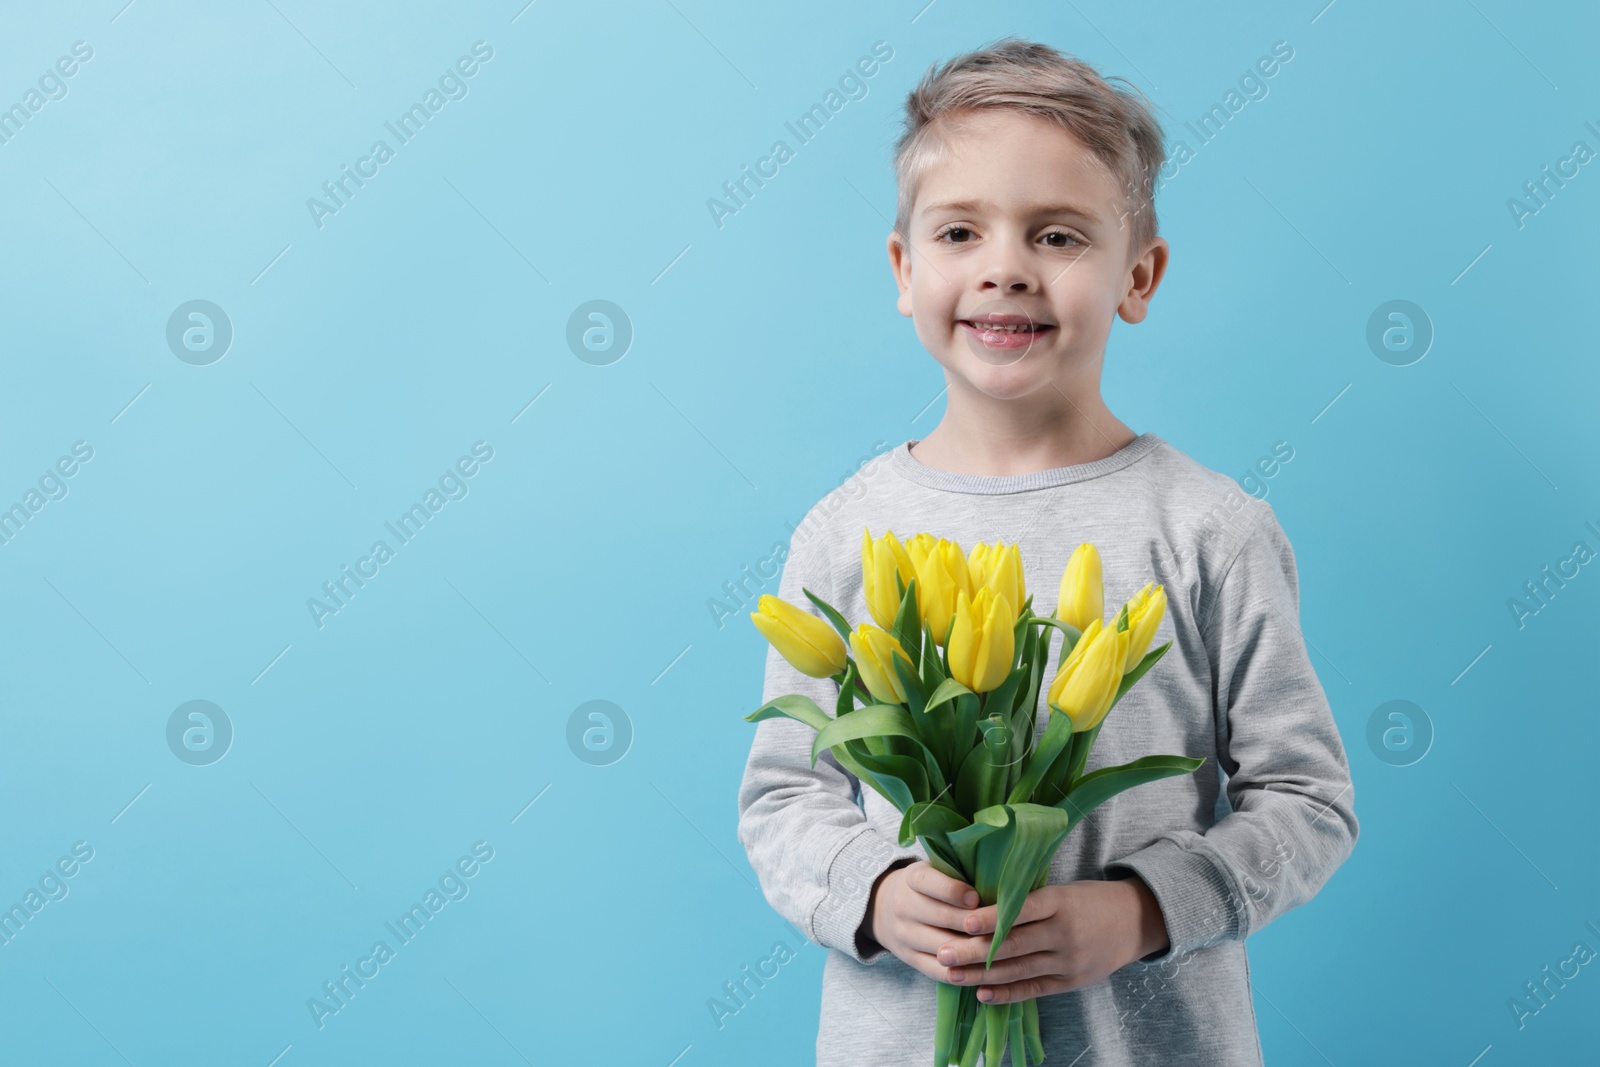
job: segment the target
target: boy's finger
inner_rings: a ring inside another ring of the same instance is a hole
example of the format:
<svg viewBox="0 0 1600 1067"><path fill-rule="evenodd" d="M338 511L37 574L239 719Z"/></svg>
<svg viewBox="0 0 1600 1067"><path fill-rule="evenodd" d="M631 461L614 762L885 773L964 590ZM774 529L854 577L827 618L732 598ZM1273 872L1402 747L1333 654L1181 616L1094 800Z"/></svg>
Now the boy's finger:
<svg viewBox="0 0 1600 1067"><path fill-rule="evenodd" d="M1055 958L1043 951L1029 954L1021 954L1003 959L997 958L993 967L973 966L958 967L947 971L944 980L952 984L986 987L1003 987L1010 984L1022 983L1050 975L1057 964Z"/></svg>
<svg viewBox="0 0 1600 1067"><path fill-rule="evenodd" d="M998 905L989 905L964 912L962 929L969 934L991 933L996 929ZM1031 893L1026 897L1014 925L1037 921L1053 913L1050 902L1038 894Z"/></svg>
<svg viewBox="0 0 1600 1067"><path fill-rule="evenodd" d="M992 935L952 938L941 943L932 950L939 963L947 967L975 966L981 970L987 960L992 940ZM995 962L1002 960L1041 952L1043 945L1025 929L1014 929L995 951Z"/></svg>
<svg viewBox="0 0 1600 1067"><path fill-rule="evenodd" d="M968 909L954 906L930 897L914 898L902 911L902 917L939 932L941 943L964 933L963 920L970 913Z"/></svg>
<svg viewBox="0 0 1600 1067"><path fill-rule="evenodd" d="M934 981L943 981L947 969L938 963L937 959L931 954L918 951L911 951L909 960L902 960Z"/></svg>
<svg viewBox="0 0 1600 1067"><path fill-rule="evenodd" d="M979 901L978 893L970 885L943 874L930 865L916 864L911 870L908 880L909 885L925 895L958 907L969 908L976 907Z"/></svg>
<svg viewBox="0 0 1600 1067"><path fill-rule="evenodd" d="M948 928L926 923L914 917L907 917L908 921L899 931L899 936L902 943L912 949L934 956L938 954L942 947L963 939L961 935ZM987 945L987 939L983 943Z"/></svg>

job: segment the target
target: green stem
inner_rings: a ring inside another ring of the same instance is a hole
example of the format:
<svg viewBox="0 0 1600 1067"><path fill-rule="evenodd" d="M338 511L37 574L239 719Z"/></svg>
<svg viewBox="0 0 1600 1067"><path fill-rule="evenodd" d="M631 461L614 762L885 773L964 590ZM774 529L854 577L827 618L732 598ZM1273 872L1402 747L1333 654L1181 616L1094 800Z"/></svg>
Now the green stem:
<svg viewBox="0 0 1600 1067"><path fill-rule="evenodd" d="M963 987L941 982L937 983L937 1002L935 1052L935 1067L949 1067L950 1055L957 1032L962 1003Z"/></svg>
<svg viewBox="0 0 1600 1067"><path fill-rule="evenodd" d="M1038 1003L1036 999L1031 999L1025 1002L1025 1037L1029 1056L1036 1064L1044 1062L1045 1056L1039 1022Z"/></svg>
<svg viewBox="0 0 1600 1067"><path fill-rule="evenodd" d="M988 1017L987 1006L980 1003L973 1017L971 1029L960 1060L960 1067L976 1067L978 1056L983 1044Z"/></svg>
<svg viewBox="0 0 1600 1067"><path fill-rule="evenodd" d="M1013 1067L1027 1067L1028 1057L1024 1029L1024 1017L1027 1004L1031 1004L1032 1000L1012 1005L1009 1017L1009 1043Z"/></svg>
<svg viewBox="0 0 1600 1067"><path fill-rule="evenodd" d="M984 1008L987 1019L986 1034L985 1067L999 1067L1006 1047L1011 1005L986 1004Z"/></svg>
<svg viewBox="0 0 1600 1067"><path fill-rule="evenodd" d="M1089 730L1074 733L1065 753L1055 764L1045 779L1045 787L1040 790L1042 803L1055 804L1068 794L1081 776L1096 738L1104 722L1103 718L1101 722Z"/></svg>

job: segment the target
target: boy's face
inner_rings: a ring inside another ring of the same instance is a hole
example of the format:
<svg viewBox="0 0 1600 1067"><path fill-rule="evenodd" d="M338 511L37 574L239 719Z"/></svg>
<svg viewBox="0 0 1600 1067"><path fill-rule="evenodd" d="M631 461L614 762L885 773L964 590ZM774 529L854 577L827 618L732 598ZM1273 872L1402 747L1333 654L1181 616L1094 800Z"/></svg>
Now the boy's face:
<svg viewBox="0 0 1600 1067"><path fill-rule="evenodd" d="M1166 264L1167 242L1157 237L1137 257L1132 246L1132 216L1124 216L1123 190L1080 140L1047 119L1011 111L976 111L957 117L964 128L946 134L950 154L925 172L908 224L909 246L897 231L888 237L889 257L900 292L897 307L913 320L919 340L945 368L951 380L998 399L1011 399L1070 383L1098 389L1098 370L1114 313L1131 322L1141 321ZM1022 325L1015 333L995 329L996 324Z"/></svg>

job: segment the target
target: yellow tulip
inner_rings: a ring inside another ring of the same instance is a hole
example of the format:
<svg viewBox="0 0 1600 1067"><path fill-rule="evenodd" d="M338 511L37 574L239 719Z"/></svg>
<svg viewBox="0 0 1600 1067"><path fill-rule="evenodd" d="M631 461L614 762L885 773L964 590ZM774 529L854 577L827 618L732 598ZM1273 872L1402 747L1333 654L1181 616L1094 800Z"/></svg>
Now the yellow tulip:
<svg viewBox="0 0 1600 1067"><path fill-rule="evenodd" d="M1057 618L1082 631L1094 620L1103 619L1104 603L1101 559L1095 546L1090 543L1081 543L1072 554L1061 578L1057 611Z"/></svg>
<svg viewBox="0 0 1600 1067"><path fill-rule="evenodd" d="M951 676L975 692L988 692L998 687L1011 672L1015 651L1014 629L1017 613L1004 594L996 591L992 586L984 585L971 597L964 589L958 593L948 651Z"/></svg>
<svg viewBox="0 0 1600 1067"><path fill-rule="evenodd" d="M920 534L906 546L915 568L920 593L919 600L923 624L930 632L936 644L942 647L956 607L958 595L964 592L970 597L975 591L966 557L959 544L946 539Z"/></svg>
<svg viewBox="0 0 1600 1067"><path fill-rule="evenodd" d="M975 586L988 585L1003 595L1019 611L1026 598L1025 580L1022 566L1019 546L1015 544L1007 546L998 541L992 545L981 543L977 544L968 555L968 564Z"/></svg>
<svg viewBox="0 0 1600 1067"><path fill-rule="evenodd" d="M1048 702L1051 707L1067 715L1073 724L1073 732L1084 732L1099 724L1109 710L1125 673L1130 631L1119 631L1096 618L1091 620L1054 679L1049 690Z"/></svg>
<svg viewBox="0 0 1600 1067"><path fill-rule="evenodd" d="M1167 600L1163 586L1147 583L1144 587L1127 602L1129 645L1124 673L1130 672L1136 668L1147 653L1165 612Z"/></svg>
<svg viewBox="0 0 1600 1067"><path fill-rule="evenodd" d="M892 627L900 605L901 595L896 582L896 574L908 586L916 573L911 558L906 549L891 530L875 541L864 526L862 544L862 568L864 592L869 611L877 623L884 628Z"/></svg>
<svg viewBox="0 0 1600 1067"><path fill-rule="evenodd" d="M902 704L907 701L898 675L893 666L893 657L898 656L910 668L911 660L891 633L867 623L860 623L849 639L849 644L862 680L873 697L880 703Z"/></svg>
<svg viewBox="0 0 1600 1067"><path fill-rule="evenodd" d="M829 677L844 669L847 659L845 643L833 626L824 620L778 597L765 594L758 599L758 611L751 613L752 621L784 659L804 674L817 678Z"/></svg>

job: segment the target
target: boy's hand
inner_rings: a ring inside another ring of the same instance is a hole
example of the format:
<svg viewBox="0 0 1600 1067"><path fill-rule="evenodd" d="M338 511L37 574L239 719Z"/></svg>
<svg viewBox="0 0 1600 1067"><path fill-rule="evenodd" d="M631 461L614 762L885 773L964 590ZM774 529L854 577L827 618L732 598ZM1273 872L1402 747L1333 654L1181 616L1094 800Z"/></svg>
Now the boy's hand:
<svg viewBox="0 0 1600 1067"><path fill-rule="evenodd" d="M979 902L978 894L970 885L941 873L923 859L892 870L880 879L874 888L863 924L872 938L903 962L936 980L943 980L947 968L939 963L933 953L963 931L963 919L973 914Z"/></svg>
<svg viewBox="0 0 1600 1067"><path fill-rule="evenodd" d="M935 946L939 965L929 973L934 979L957 985L978 985L980 1002L1002 1004L1052 994L1096 983L1126 964L1169 946L1166 928L1153 894L1140 878L1133 876L1117 880L1082 880L1060 885L1046 885L1028 894L1016 922L996 952L992 969L984 968L996 923L996 906L986 906L963 914L965 935L951 938Z"/></svg>

